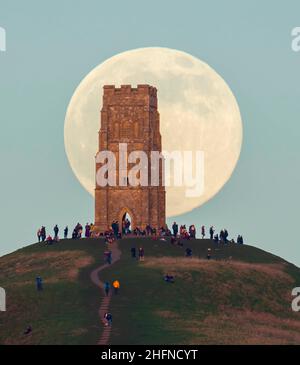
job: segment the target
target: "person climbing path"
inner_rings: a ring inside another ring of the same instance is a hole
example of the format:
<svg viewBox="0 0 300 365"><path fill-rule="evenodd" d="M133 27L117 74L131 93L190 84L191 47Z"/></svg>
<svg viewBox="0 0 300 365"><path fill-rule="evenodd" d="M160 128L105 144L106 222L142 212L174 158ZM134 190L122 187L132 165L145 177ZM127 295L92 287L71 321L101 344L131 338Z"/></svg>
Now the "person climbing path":
<svg viewBox="0 0 300 365"><path fill-rule="evenodd" d="M104 264L92 271L90 277L92 282L101 289L103 290L103 298L98 312L100 321L102 324L106 313L109 313L109 305L111 300L112 294L110 290L106 296L105 289L105 283L99 279L99 273L103 270L109 267L120 259L121 253L118 247L117 241L115 241L110 247L112 254L112 259L111 264L107 263ZM101 337L98 342L98 345L108 345L112 328L112 325L107 326L103 325L103 332Z"/></svg>

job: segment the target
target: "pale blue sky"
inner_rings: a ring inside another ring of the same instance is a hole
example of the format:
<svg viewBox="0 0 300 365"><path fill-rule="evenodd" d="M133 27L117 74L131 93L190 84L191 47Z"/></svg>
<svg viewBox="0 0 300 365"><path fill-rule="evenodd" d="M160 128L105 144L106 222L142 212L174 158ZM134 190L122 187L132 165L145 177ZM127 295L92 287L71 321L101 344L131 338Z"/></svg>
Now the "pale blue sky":
<svg viewBox="0 0 300 365"><path fill-rule="evenodd" d="M300 265L299 233L299 201L300 171L299 167L300 107L300 54L291 50L291 30L300 24L300 1L277 2L271 1L150 1L29 1L0 1L0 26L5 28L7 33L7 53L0 53L0 118L1 128L0 161L1 165L0 214L1 231L0 255L35 241L36 229L43 224L52 231L54 224L73 226L78 220L83 223L93 220L93 200L81 186L71 171L64 151L63 128L66 108L76 86L90 70L106 59L122 51L146 46L162 46L185 51L208 63L225 79L237 98L243 119L244 141L240 160L232 177L219 194L200 208L175 219L179 222L194 223L198 226L214 224L218 229L225 227L235 236L241 232L247 242L272 252Z"/></svg>

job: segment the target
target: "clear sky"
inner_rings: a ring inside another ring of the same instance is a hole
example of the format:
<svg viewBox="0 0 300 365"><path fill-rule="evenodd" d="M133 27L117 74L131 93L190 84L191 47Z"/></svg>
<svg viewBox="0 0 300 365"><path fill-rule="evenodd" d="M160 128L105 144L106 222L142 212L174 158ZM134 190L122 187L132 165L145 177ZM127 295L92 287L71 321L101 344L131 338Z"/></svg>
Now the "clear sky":
<svg viewBox="0 0 300 365"><path fill-rule="evenodd" d="M299 217L299 203L300 171L299 167L300 107L300 54L291 50L291 30L300 24L300 1L279 2L271 1L177 1L173 0L131 1L36 1L0 1L0 26L7 30L7 52L0 52L0 120L1 126L0 161L1 165L0 214L0 255L36 241L36 229L43 224L52 231L54 224L73 226L78 221L85 223L93 220L93 199L81 186L71 171L64 149L63 127L66 108L75 88L88 72L107 58L126 50L150 46L170 47L187 52L206 62L218 72L229 85L238 101L243 120L244 136L241 157L232 177L219 194L203 206L175 219L180 223L195 223L197 227L213 224L219 229L226 227L231 235L242 233L246 242L272 252L300 266Z"/></svg>

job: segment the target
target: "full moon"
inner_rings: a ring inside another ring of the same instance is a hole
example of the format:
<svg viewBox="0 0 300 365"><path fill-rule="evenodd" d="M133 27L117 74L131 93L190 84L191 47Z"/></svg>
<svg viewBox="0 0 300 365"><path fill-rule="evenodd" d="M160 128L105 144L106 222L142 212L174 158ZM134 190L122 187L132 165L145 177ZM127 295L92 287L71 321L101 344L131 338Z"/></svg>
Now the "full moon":
<svg viewBox="0 0 300 365"><path fill-rule="evenodd" d="M204 157L204 189L202 195L197 197L187 197L185 193L188 186L172 186L166 187L166 212L168 217L182 214L200 206L216 195L229 179L238 161L242 143L242 123L239 108L235 98L229 87L220 75L204 62L193 56L184 52L172 49L155 47L130 50L116 55L106 60L91 71L81 82L74 92L66 112L64 132L65 149L71 167L76 177L82 185L90 194L94 195L95 181L95 156L98 150L98 132L100 128L100 112L102 105L103 86L107 84L119 87L123 84L130 84L135 87L139 84L149 84L156 87L158 91L158 110L160 114L160 129L162 137L162 149L169 152L175 151L203 151Z"/></svg>

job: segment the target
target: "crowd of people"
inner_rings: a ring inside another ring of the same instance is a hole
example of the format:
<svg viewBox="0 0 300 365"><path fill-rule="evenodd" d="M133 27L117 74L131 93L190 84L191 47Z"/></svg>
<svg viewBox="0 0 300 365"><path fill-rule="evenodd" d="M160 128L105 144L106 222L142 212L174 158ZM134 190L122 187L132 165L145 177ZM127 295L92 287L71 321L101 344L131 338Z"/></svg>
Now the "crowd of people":
<svg viewBox="0 0 300 365"><path fill-rule="evenodd" d="M49 234L47 236L45 226L42 226L42 227L38 229L37 234L38 242L44 242L47 244L51 244L60 240L59 235L59 230L60 232L58 225L56 224L53 229L53 235ZM72 232L72 239L79 239L83 237L88 238L93 237L92 233L95 226L91 223L87 223L84 228L84 233L83 230L83 226L79 223L77 223ZM70 238L68 236L69 230L68 226L66 226L63 231L63 235L64 239Z"/></svg>
<svg viewBox="0 0 300 365"><path fill-rule="evenodd" d="M160 237L171 237L171 243L181 243L177 240L196 239L196 228L194 224L191 225L187 228L185 224L179 226L175 221L172 225L172 230L169 229L167 225L158 229L148 224L144 229L136 227L131 231L130 226L131 222L127 219L122 222L121 229L118 221L113 221L109 230L100 233L95 230L93 223L86 223L85 228L79 223L77 223L72 232L71 239L90 238L105 238L105 242L111 242L115 239L123 238L121 236L139 236L143 237L150 236L154 239L158 239ZM233 239L229 239L229 234L227 229L223 229L218 233L216 233L214 226L210 226L208 238L216 243L232 243L243 244L244 242L243 236L239 234L236 241ZM38 242L44 242L47 244L51 244L59 241L59 228L56 224L53 229L53 235L47 235L45 226L39 227L37 234ZM206 228L203 224L201 227L201 238L206 239ZM64 239L67 239L69 230L68 226L66 226L63 231L63 235Z"/></svg>

